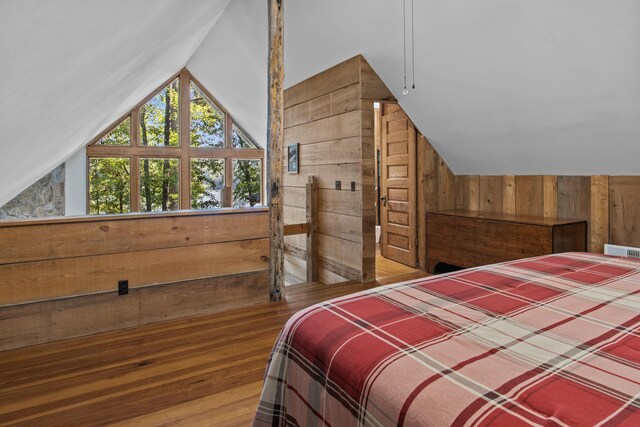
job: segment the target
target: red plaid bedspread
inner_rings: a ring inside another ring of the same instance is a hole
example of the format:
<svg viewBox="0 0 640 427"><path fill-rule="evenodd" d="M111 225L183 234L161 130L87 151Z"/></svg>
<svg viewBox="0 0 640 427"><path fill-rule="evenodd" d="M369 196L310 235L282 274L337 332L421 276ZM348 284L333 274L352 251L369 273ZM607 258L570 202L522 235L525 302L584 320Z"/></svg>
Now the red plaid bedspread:
<svg viewBox="0 0 640 427"><path fill-rule="evenodd" d="M254 426L344 426L555 425L570 426L615 425L640 426L640 262L579 252L520 260L374 289L315 305L294 315L281 332L271 356Z"/></svg>

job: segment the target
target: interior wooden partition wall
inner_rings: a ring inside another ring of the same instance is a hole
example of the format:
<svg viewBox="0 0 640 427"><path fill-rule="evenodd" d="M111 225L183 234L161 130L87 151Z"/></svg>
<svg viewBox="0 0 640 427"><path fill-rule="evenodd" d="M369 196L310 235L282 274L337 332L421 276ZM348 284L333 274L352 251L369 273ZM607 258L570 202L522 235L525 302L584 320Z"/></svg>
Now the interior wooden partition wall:
<svg viewBox="0 0 640 427"><path fill-rule="evenodd" d="M147 214L139 214L0 222L0 317L0 350L69 338L181 317L211 313L268 301L268 250L269 243L268 210L263 208ZM118 296L118 285L121 280L128 280L129 294Z"/></svg>
<svg viewBox="0 0 640 427"><path fill-rule="evenodd" d="M317 176L318 198L318 278L327 284L349 280L366 281L375 279L375 231L374 118L373 101L394 99L392 95L364 58L359 55L333 67L284 91L284 142L283 159L286 165L286 145L299 144L299 173L293 174L283 170L284 223L305 223L305 187L309 175ZM305 236L286 236L285 241L285 272L288 283L306 282Z"/></svg>

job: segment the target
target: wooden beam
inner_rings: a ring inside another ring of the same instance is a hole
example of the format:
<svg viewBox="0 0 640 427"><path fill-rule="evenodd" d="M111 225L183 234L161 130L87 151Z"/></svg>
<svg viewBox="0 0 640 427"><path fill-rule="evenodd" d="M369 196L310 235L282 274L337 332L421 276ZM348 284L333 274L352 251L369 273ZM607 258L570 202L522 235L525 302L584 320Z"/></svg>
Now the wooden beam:
<svg viewBox="0 0 640 427"><path fill-rule="evenodd" d="M149 146L140 146L136 147L124 146L87 146L87 152L90 157L125 157L133 155L156 158L178 158L183 155L181 147ZM264 153L262 149L209 148L190 147L188 151L191 158L220 158L229 157L245 159L262 159Z"/></svg>
<svg viewBox="0 0 640 427"><path fill-rule="evenodd" d="M140 212L140 181L139 160L139 156L132 153L130 157L130 212ZM131 121L130 125L131 133L131 146L136 148L140 146L140 108L133 108L131 115ZM92 148L97 146L88 146L87 151L89 152L91 148Z"/></svg>
<svg viewBox="0 0 640 427"><path fill-rule="evenodd" d="M283 0L269 0L269 13L268 17L269 31L268 81L269 91L268 116L268 148L267 153L268 187L269 191L268 197L270 232L270 255L269 278L270 300L276 302L285 298L284 291L284 232L282 195L281 191L282 169L282 151L284 132L284 95L283 90L284 74L283 41L284 35Z"/></svg>
<svg viewBox="0 0 640 427"><path fill-rule="evenodd" d="M179 176L180 190L180 209L186 210L191 208L191 170L189 154L190 144L190 76L188 70L184 69L180 72L179 87L179 133L181 154L180 161L180 172Z"/></svg>
<svg viewBox="0 0 640 427"><path fill-rule="evenodd" d="M315 176L309 176L306 186L306 220L309 227L306 242L306 260L307 282L314 282L318 280L318 240L317 236L318 228L318 214L317 191L317 184Z"/></svg>
<svg viewBox="0 0 640 427"><path fill-rule="evenodd" d="M309 231L309 224L307 223L298 223L294 224L285 224L284 227L284 236L296 235L303 234L307 234Z"/></svg>

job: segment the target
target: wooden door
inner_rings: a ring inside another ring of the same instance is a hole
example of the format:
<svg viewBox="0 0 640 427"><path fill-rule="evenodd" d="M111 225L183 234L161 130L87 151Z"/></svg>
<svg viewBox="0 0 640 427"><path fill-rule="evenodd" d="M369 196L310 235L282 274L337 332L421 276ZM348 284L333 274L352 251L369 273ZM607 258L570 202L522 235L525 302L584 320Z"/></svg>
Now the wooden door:
<svg viewBox="0 0 640 427"><path fill-rule="evenodd" d="M380 244L381 254L385 257L412 267L417 266L417 215L416 192L416 131L413 124L397 104L382 104L383 111L382 115L381 186L380 191L381 239Z"/></svg>

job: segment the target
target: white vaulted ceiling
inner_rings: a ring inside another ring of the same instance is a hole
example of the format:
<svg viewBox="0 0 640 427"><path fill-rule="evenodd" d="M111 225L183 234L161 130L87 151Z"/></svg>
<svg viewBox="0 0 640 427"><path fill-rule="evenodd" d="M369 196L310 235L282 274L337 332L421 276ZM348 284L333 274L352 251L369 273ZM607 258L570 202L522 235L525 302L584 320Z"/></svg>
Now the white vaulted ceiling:
<svg viewBox="0 0 640 427"><path fill-rule="evenodd" d="M355 55L363 54L456 174L640 174L640 0L415 0L416 90L403 97L402 26L402 0L285 0L285 86L290 86ZM0 2L0 183L0 205L65 159L185 64L262 146L266 135L267 0L11 0Z"/></svg>

